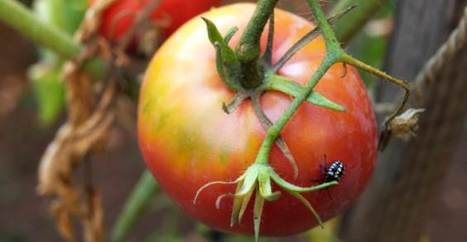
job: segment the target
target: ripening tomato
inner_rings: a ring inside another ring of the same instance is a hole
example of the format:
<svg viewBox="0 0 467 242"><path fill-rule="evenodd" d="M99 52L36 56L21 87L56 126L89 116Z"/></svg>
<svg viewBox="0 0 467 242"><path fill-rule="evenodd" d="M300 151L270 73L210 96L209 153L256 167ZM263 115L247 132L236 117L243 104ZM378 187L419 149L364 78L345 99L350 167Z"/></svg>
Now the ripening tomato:
<svg viewBox="0 0 467 242"><path fill-rule="evenodd" d="M231 227L229 223L233 197L225 196L216 209L216 199L223 194L235 193L235 185L215 185L204 190L195 205L193 199L197 190L206 183L214 181L232 181L239 177L254 160L265 133L259 122L249 101L245 101L235 112L229 115L222 111L222 103L230 100L233 94L223 83L216 71L215 52L208 39L205 25L200 18L195 18L181 28L163 44L147 69L139 100L138 125L139 144L147 164L160 185L178 205L189 214L207 224L221 230L249 234L253 233L252 203L240 224ZM376 122L364 84L354 68L336 64L325 75L316 88L323 95L345 107L347 112L337 112L307 103L303 104L282 131L282 135L298 163L299 177L294 179L292 167L277 147L273 148L270 159L271 165L280 176L295 185L310 186L321 182L326 178L322 168L330 165L332 160L341 160L345 167L345 175L337 185L327 189L303 194L325 220L346 210L363 190L372 172L376 155ZM261 223L261 234L275 236L292 234L304 231L316 225L316 220L298 200L284 192L276 202L266 202ZM280 70L280 74L302 84L308 80L324 57L325 47L322 38L317 38L298 53ZM274 42L273 59L277 60L296 41L314 26L306 20L283 10L276 10L276 28ZM236 44L255 8L254 4L236 4L209 11L202 15L216 23L222 33L226 33L230 27L237 26L240 30L232 40L232 45ZM273 120L277 120L291 102L291 97L279 92L266 92L261 100L265 113ZM264 33L262 40L264 48L266 37Z"/></svg>
<svg viewBox="0 0 467 242"><path fill-rule="evenodd" d="M193 17L211 8L220 4L221 0L193 0L189 1L183 0L160 0L158 5L150 17L153 23L160 27L164 36L168 36L184 23ZM104 11L100 31L105 37L111 40L118 40L126 33L131 26L135 18L136 14L146 7L151 0L116 0L113 4ZM91 4L97 0L90 0Z"/></svg>

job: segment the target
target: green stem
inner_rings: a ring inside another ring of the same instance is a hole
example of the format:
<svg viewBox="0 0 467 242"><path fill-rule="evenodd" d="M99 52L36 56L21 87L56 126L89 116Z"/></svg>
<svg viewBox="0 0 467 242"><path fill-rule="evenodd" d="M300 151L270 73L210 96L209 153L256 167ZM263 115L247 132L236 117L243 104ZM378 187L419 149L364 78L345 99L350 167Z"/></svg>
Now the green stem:
<svg viewBox="0 0 467 242"><path fill-rule="evenodd" d="M259 0L254 13L247 25L247 26L241 37L236 49L237 56L241 64L243 77L241 81L243 88L251 89L261 85L264 75L264 71L262 65L258 62L260 55L260 40L265 26L273 12L278 0Z"/></svg>
<svg viewBox="0 0 467 242"><path fill-rule="evenodd" d="M68 35L57 28L50 25L46 24L39 20L30 11L17 1L9 0L0 0L0 19L36 43L50 49L54 50L59 55L65 58L69 58L78 54L81 48L73 42L73 39Z"/></svg>
<svg viewBox="0 0 467 242"><path fill-rule="evenodd" d="M269 161L269 155L275 141L280 134L281 131L302 103L307 100L307 99L313 91L313 89L331 66L342 59L345 53L340 46L328 21L317 0L307 0L315 19L324 39L326 46L326 56L318 68L314 73L309 81L308 81L303 90L292 102L289 107L273 125L268 130L265 138L260 148L255 162L261 164L267 164Z"/></svg>
<svg viewBox="0 0 467 242"><path fill-rule="evenodd" d="M335 32L338 39L345 44L347 42L355 35L376 12L389 1L387 0L362 0L358 1L352 0L340 0L336 6L332 9L331 14L335 14L340 12L349 6L353 5L357 5L356 9L336 22Z"/></svg>
<svg viewBox="0 0 467 242"><path fill-rule="evenodd" d="M123 210L120 215L113 227L111 234L111 242L120 242L124 241L136 222L144 212L146 208L150 206L157 191L158 187L152 175L149 171L145 171L141 176L132 193L129 197L125 205Z"/></svg>
<svg viewBox="0 0 467 242"><path fill-rule="evenodd" d="M67 34L56 27L45 23L38 18L30 11L20 3L18 1L10 0L0 0L0 21L4 22L35 43L51 50L64 59L71 59L81 52L82 46L73 41L72 37ZM95 60L88 63L85 68L93 77L98 78L102 75L102 62Z"/></svg>
<svg viewBox="0 0 467 242"><path fill-rule="evenodd" d="M330 55L327 56L322 62L311 78L308 82L304 87L302 91L292 102L289 107L281 116L268 130L265 138L258 152L256 162L258 163L267 164L269 161L269 156L272 146L279 135L281 131L286 124L303 102L308 98L319 81L326 72L337 60Z"/></svg>
<svg viewBox="0 0 467 242"><path fill-rule="evenodd" d="M308 4L310 7L313 15L323 37L324 38L327 50L327 54L340 54L344 52L340 49L340 45L334 33L332 28L327 19L318 1L314 0L307 0ZM332 52L330 51L333 50Z"/></svg>
<svg viewBox="0 0 467 242"><path fill-rule="evenodd" d="M260 54L260 39L263 32L264 28L270 17L278 0L259 0L256 7L255 11L242 35L237 48L237 54L241 62L248 62L255 61L259 58Z"/></svg>

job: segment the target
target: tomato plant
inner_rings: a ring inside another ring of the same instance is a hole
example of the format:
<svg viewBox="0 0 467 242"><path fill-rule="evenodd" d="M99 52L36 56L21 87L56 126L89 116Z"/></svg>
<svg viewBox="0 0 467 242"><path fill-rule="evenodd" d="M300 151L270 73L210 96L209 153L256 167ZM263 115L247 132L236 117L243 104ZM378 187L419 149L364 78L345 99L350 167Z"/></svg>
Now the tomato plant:
<svg viewBox="0 0 467 242"><path fill-rule="evenodd" d="M213 181L233 181L243 174L252 163L265 136L265 132L255 113L250 100L244 101L234 113L226 114L221 108L223 103L231 99L234 94L222 81L216 69L216 54L207 37L205 25L199 17L187 23L163 44L151 62L146 72L139 102L138 121L139 144L149 169L169 196L189 214L212 227L226 231L248 234L253 233L253 204L249 204L242 221L230 226L233 199L231 194L235 193L235 184L216 184L205 189L194 204L195 195L203 185ZM321 190L302 194L323 219L329 219L347 209L363 190L372 172L376 155L376 127L374 114L365 87L356 70L352 67L334 64L316 86L316 90L343 106L346 112L338 112L308 103L303 103L281 132L297 162L299 173L296 178L289 162L277 146L273 147L270 157L270 165L283 179L300 186L308 186L321 183L326 177L323 167L329 166L332 160L340 160L345 166L345 174L337 185ZM261 235L287 235L305 231L318 223L302 203L284 191L278 200L265 203L261 223ZM300 84L306 83L325 56L325 43L319 36L293 56L277 73ZM272 60L276 61L302 36L312 29L313 25L305 19L284 11L275 10L276 24ZM202 15L216 24L221 33L225 33L234 25L242 32L254 10L254 4L236 4L212 10ZM261 105L264 111L274 123L286 109L293 98L281 92L267 91L261 96ZM239 34L234 34L230 44L235 45L239 40ZM261 44L264 51L267 37L264 33ZM273 185L273 189L281 191L280 187Z"/></svg>
<svg viewBox="0 0 467 242"><path fill-rule="evenodd" d="M161 29L163 36L168 36L184 23L193 17L209 9L210 8L220 4L221 0L194 0L187 4L185 0L161 0L159 4L151 15L151 22ZM151 0L117 0L104 11L100 31L105 37L111 40L118 40L129 30L135 18L135 15L143 9ZM90 0L91 3L97 0Z"/></svg>

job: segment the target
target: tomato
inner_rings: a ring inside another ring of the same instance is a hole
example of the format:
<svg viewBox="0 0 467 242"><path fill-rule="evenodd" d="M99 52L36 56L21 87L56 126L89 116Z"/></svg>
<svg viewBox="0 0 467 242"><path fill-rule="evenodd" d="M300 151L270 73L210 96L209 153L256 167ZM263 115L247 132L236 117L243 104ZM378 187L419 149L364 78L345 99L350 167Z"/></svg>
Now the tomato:
<svg viewBox="0 0 467 242"><path fill-rule="evenodd" d="M221 0L193 0L188 4L186 0L160 0L159 4L151 15L151 21L159 27L160 27L164 36L168 36L184 23L193 17L207 10L212 7L220 4ZM137 13L141 11L151 0L116 0L113 4L104 11L100 31L105 37L111 40L118 40L126 33L131 26ZM97 0L90 0L91 4Z"/></svg>
<svg viewBox="0 0 467 242"><path fill-rule="evenodd" d="M253 233L252 210L251 202L243 220L232 227L229 225L233 198L226 195L217 209L215 204L219 195L235 193L235 185L213 185L202 192L196 205L193 201L196 191L206 183L214 181L234 181L251 165L263 140L265 132L255 114L250 101L246 101L230 116L222 111L222 103L230 100L234 94L223 83L216 71L215 52L208 39L205 25L200 18L195 18L182 27L163 44L152 60L146 72L140 95L138 115L138 133L140 148L148 167L161 186L176 203L190 215L208 225L220 230L248 234ZM364 85L356 70L349 65L345 71L343 64L335 64L324 76L316 87L317 91L346 108L346 112L337 112L307 103L303 103L281 133L298 163L299 177L294 179L293 171L289 163L277 147L273 148L270 159L271 165L280 176L291 183L302 186L316 185L324 180L326 176L322 168L330 165L333 160L340 160L345 166L345 174L338 185L322 190L303 194L314 207L323 219L329 219L347 209L363 190L372 172L376 155L376 123L371 104ZM261 234L269 236L288 235L304 231L316 225L316 220L297 199L284 192L277 201L265 203L261 225ZM325 55L324 41L319 37L302 49L280 70L280 74L302 84L309 79ZM313 27L310 22L286 11L276 10L276 30L274 38L273 60L277 61L290 46ZM223 34L231 27L236 25L240 30L234 37L231 44L235 45L254 10L254 4L236 4L212 10L202 15L214 22ZM261 100L265 113L273 120L277 120L291 102L291 97L279 92L266 92ZM264 33L262 43L264 49L266 38Z"/></svg>

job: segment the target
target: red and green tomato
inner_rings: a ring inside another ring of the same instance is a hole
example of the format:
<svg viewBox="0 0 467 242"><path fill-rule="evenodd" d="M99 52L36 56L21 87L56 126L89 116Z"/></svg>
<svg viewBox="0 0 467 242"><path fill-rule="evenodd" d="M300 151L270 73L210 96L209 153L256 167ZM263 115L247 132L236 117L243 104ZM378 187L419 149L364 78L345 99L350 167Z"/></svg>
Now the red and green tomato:
<svg viewBox="0 0 467 242"><path fill-rule="evenodd" d="M152 60L145 75L139 102L138 121L139 144L147 165L161 186L182 209L198 220L219 230L248 234L253 232L252 208L251 203L241 223L231 226L232 197L226 197L217 209L215 205L218 195L235 193L235 185L215 185L202 192L196 204L192 203L196 192L204 184L214 181L233 181L251 165L264 138L265 132L256 116L250 101L243 102L237 111L229 115L222 110L222 103L230 101L234 94L226 87L216 71L215 52L208 39L205 24L198 16L183 26L164 43ZM317 185L324 177L322 167L334 160L344 161L346 173L338 185L327 189L303 194L325 221L348 209L365 187L373 170L376 154L377 139L375 117L364 85L357 71L349 65L346 71L342 64L335 64L324 76L316 87L317 91L346 108L346 112L337 112L308 103L303 103L281 133L298 163L299 175L295 180L290 164L277 147L273 148L270 159L271 165L278 174L289 182L302 186ZM265 203L261 225L261 234L269 236L288 235L304 231L317 225L316 220L299 200L283 192L279 200ZM319 36L295 55L278 73L301 84L305 84L325 56L325 42ZM276 10L276 29L274 39L273 60L277 61L293 43L314 27L309 21L285 11ZM231 41L233 47L237 42L255 8L254 4L236 4L212 10L202 15L215 23L223 34L231 27L236 26L240 29ZM287 108L293 97L277 92L266 92L261 101L265 112L274 122ZM264 50L266 37L264 33L262 44Z"/></svg>

